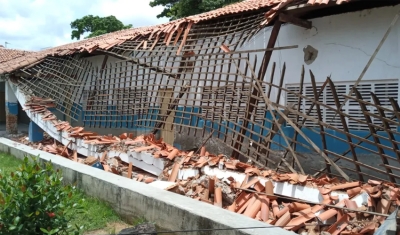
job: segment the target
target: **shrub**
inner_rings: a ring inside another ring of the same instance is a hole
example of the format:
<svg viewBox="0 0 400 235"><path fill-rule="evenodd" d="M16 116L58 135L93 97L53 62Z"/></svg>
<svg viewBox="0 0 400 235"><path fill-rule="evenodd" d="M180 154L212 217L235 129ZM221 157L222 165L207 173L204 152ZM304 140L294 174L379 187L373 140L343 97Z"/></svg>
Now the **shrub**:
<svg viewBox="0 0 400 235"><path fill-rule="evenodd" d="M37 158L33 157L31 162L27 156L17 171L13 172L9 175L3 175L0 171L0 235L6 234L10 235L25 234L29 235L44 234L79 234L82 229L76 225L72 226L70 222L77 213L83 213L82 200L76 200L73 196L77 193L77 189L69 185L63 185L62 180L62 175L59 170L55 170L50 162L46 163L42 167Z"/></svg>

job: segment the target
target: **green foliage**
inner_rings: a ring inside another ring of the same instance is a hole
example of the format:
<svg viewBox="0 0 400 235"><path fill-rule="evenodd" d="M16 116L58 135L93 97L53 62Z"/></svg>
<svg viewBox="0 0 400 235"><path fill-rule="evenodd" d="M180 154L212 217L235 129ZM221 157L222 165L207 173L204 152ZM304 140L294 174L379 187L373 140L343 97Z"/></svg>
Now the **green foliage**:
<svg viewBox="0 0 400 235"><path fill-rule="evenodd" d="M139 218L135 218L133 221L132 225L135 226L148 222L144 217L137 217Z"/></svg>
<svg viewBox="0 0 400 235"><path fill-rule="evenodd" d="M90 34L84 38L89 38L98 36L104 34L114 32L119 30L132 28L132 24L125 25L114 16L100 17L98 16L88 15L81 18L82 19L77 19L70 24L72 31L71 35L71 39L75 38L79 40L81 36L85 33L89 32Z"/></svg>
<svg viewBox="0 0 400 235"><path fill-rule="evenodd" d="M78 214L84 212L82 205L84 199L78 199L74 197L77 192L77 188L70 186L64 186L62 182L62 175L60 171L53 169L51 162L46 163L42 168L37 158L32 158L32 162L27 156L18 170L5 175L0 171L0 235L12 235L23 234L27 235L46 234L52 234L56 235L65 234L79 234L83 227L73 226L69 223Z"/></svg>
<svg viewBox="0 0 400 235"><path fill-rule="evenodd" d="M157 16L157 18L166 17L171 19L169 20L173 20L193 15L198 14L220 8L227 5L238 2L243 0L154 0L149 3L151 7L159 6L163 6L164 10Z"/></svg>

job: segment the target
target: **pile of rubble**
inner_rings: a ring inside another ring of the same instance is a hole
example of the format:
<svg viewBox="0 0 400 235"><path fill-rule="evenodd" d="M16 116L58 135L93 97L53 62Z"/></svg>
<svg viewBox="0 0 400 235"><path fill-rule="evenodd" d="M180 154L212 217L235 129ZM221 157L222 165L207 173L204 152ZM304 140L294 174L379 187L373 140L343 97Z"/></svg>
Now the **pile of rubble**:
<svg viewBox="0 0 400 235"><path fill-rule="evenodd" d="M74 151L68 151L69 144L64 146L59 143L49 141L40 143L34 146L42 150L116 174L151 184L162 181L170 183L164 189L207 203L277 226L300 233L317 234L324 232L331 234L372 234L385 220L388 214L392 213L400 203L400 189L392 183L371 180L366 183L356 182L343 182L337 179L324 176L317 178L295 173L283 174L271 170L258 168L250 164L244 163L221 154L215 155L208 152L203 146L199 152L189 151L182 151L150 135L134 137L132 134L124 133L119 136L101 136L94 132L85 131L83 127L71 127L67 122L57 121L46 108L50 101L46 99L39 101L36 96L36 101L28 103L30 109L41 113L43 120L52 121L59 131L68 131L68 136L77 139L83 139L85 144L98 145L102 146L103 152L101 157L81 156ZM110 151L145 153L164 160L165 168L161 175L157 176L149 174L116 156L107 156ZM302 198L295 196L297 190L310 193ZM279 194L277 188L282 188ZM308 198L317 198L309 201Z"/></svg>
<svg viewBox="0 0 400 235"><path fill-rule="evenodd" d="M263 169L221 155L209 154L203 146L200 153L181 151L160 140L155 140L154 135L142 136L131 139L132 135L124 133L118 137L112 136L95 138L97 139L109 139L109 149L130 148L137 152L147 152L158 158L164 158L168 163L162 175L159 176L159 180L171 182L166 190L190 197L197 200L230 210L272 225L279 226L289 230L311 234L318 234L324 231L334 234L372 234L385 219L387 215L394 211L400 203L400 189L393 184L372 180L365 184L357 181L353 182L342 182L338 179L322 176L318 178L297 174L281 174L271 170ZM76 151L68 151L66 147L47 139L36 146L42 150L92 166L100 162L102 166L97 168L148 183L152 183L156 177L144 172L136 173L141 170L123 161L118 157L107 158L107 152L103 153L101 159L90 156L86 158L81 156L76 160ZM274 194L274 183L285 182L292 185L299 185L310 188L317 189L323 201L319 203L307 201L289 196ZM82 128L70 128L69 132L78 138L86 138ZM365 199L358 205L353 199L360 195ZM209 173L215 169L220 170L224 175L214 175ZM236 173L244 176L242 180L237 180ZM190 175L185 178L185 171ZM343 197L344 193L348 197Z"/></svg>

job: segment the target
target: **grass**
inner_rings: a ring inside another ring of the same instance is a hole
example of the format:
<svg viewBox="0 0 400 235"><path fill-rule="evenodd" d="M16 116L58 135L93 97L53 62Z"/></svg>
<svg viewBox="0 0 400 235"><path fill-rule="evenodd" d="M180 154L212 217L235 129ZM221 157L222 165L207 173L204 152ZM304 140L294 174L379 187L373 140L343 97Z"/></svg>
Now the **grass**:
<svg viewBox="0 0 400 235"><path fill-rule="evenodd" d="M108 224L113 223L119 223L124 224L124 223L110 206L103 202L95 198L88 196L81 192L74 196L76 197L85 199L84 207L86 208L86 213L82 214L77 214L77 217L72 221L72 224L84 225L84 232L89 231L97 230L106 228ZM18 169L22 161L8 154L0 152L0 170L5 174L9 174L14 171Z"/></svg>

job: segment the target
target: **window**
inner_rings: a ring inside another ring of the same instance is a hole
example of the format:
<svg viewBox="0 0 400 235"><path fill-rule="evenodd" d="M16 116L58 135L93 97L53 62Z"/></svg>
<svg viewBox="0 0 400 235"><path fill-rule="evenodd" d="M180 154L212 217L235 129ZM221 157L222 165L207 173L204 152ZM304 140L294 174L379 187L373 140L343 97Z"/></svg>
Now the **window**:
<svg viewBox="0 0 400 235"><path fill-rule="evenodd" d="M390 102L388 98L391 97L398 99L398 90L399 86L398 79L392 79L394 80L365 81L361 81L357 88L366 102L374 103L370 94L371 91L377 96L384 108L392 109ZM336 107L331 90L329 85L327 85L319 98L319 101L333 108L332 109L320 106L323 121L337 128L342 128L342 124L335 111ZM351 119L345 118L349 129L356 130L370 130L366 124L358 122L357 119L365 123L365 118L360 106L356 100L349 99L343 107L342 111L351 116ZM340 104L344 102L346 96L350 91L355 81L351 81L347 82L336 82L335 85ZM296 96L300 91L300 84L287 84L285 88L291 91L286 93L286 104L293 103L297 105L298 101L298 97ZM313 89L311 84L304 84L303 89L303 95L313 99L314 97ZM302 99L301 103L300 112L307 113L312 103L312 101ZM306 120L305 125L309 127L318 127L317 123L310 120ZM370 113L378 114L377 109L371 105L366 105ZM381 120L370 115L372 122L376 125L381 125ZM317 119L318 119L315 105L309 115ZM317 93L321 90L322 83L316 83ZM389 111L385 111L386 116L389 118L394 114ZM288 116L294 120L295 116L293 113ZM397 126L391 125L392 129ZM300 122L302 119L300 116Z"/></svg>

